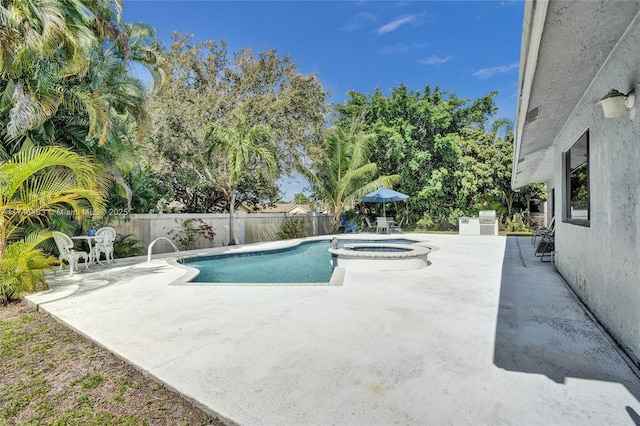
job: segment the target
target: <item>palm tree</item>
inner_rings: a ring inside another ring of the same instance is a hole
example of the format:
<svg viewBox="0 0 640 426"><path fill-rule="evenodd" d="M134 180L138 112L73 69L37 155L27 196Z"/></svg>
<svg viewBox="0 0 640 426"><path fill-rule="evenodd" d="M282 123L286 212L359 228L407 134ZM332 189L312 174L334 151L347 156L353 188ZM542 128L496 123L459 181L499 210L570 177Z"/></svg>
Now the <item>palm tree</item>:
<svg viewBox="0 0 640 426"><path fill-rule="evenodd" d="M378 170L376 164L369 162L372 140L376 138L374 134L361 132L357 125L352 125L349 129L334 127L326 131L324 138L323 157L316 171L300 163L298 169L301 174L308 179L317 199L325 201L334 213L332 225L334 232L339 228L341 214L349 208L364 195L382 187L390 187L400 179L400 175L389 175L376 177Z"/></svg>
<svg viewBox="0 0 640 426"><path fill-rule="evenodd" d="M19 135L26 130L41 124L55 112L63 97L61 93L60 80L64 78L83 76L89 69L88 54L98 42L90 28L91 20L90 9L78 1L41 0L37 2L3 0L0 9L0 38L2 42L0 49L0 91L5 99L10 99L11 103L0 106L0 111L9 109L6 124L7 133L11 136Z"/></svg>
<svg viewBox="0 0 640 426"><path fill-rule="evenodd" d="M126 44L118 44L118 55L125 64L135 63L144 66L151 75L154 89L157 89L164 86L167 81L166 73L163 67L164 60L161 47L156 37L156 33L155 28L143 23L139 23L133 24L123 23L122 28L124 36L120 35L116 40L125 40Z"/></svg>
<svg viewBox="0 0 640 426"><path fill-rule="evenodd" d="M95 165L87 158L61 147L26 147L6 161L0 161L0 279L4 284L17 282L18 287L12 289L19 294L24 289L29 290L42 283L41 269L49 267L56 261L43 256L36 247L47 238L51 236L47 231L26 233L26 227L35 223L43 227L48 225L52 216L62 210L72 212L79 218L94 213L99 217L105 209L104 199L108 186L100 167ZM7 289L3 287L3 293L7 294ZM36 268L30 272L25 269Z"/></svg>
<svg viewBox="0 0 640 426"><path fill-rule="evenodd" d="M269 128L263 125L252 125L244 112L240 108L231 113L227 127L214 123L205 127L205 141L210 143L205 158L210 162L214 162L217 155L222 157L227 173L226 186L223 190L227 196L229 208L229 219L230 245L237 244L233 222L233 218L238 186L249 173L262 171L273 172L277 167L274 147L271 141L272 136Z"/></svg>
<svg viewBox="0 0 640 426"><path fill-rule="evenodd" d="M39 247L51 237L51 232L45 231L35 231L26 236L23 240L16 241L7 246L5 253L0 260L0 305L6 304L15 297L20 297L26 293L41 290L47 289L47 283L44 274L44 270L49 269L53 271L61 262L54 257L43 253Z"/></svg>
<svg viewBox="0 0 640 426"><path fill-rule="evenodd" d="M45 130L41 126L61 113L61 117L83 115L71 128L71 135L79 136L78 123L84 128L84 136L90 139L97 137L100 145L104 144L113 131L114 121L123 121L118 115L135 118L140 136L146 126L146 115L143 107L145 94L140 82L130 77L128 68L133 61L148 68L157 86L164 81L160 49L153 28L144 24L120 24L121 0L64 1L54 0L40 0L34 3L15 0L1 0L0 6L0 119L4 133L4 139L24 136L27 131L37 129L29 136L33 140L39 135L51 137L51 128Z"/></svg>
<svg viewBox="0 0 640 426"><path fill-rule="evenodd" d="M107 167L114 183L120 187L130 206L132 193L124 177L134 166L131 145L135 134L139 142L148 128L145 100L146 94L141 82L130 74L130 66L134 63L143 65L149 70L157 87L164 83L161 50L153 28L144 24L121 23L122 0L93 0L75 1L41 0L30 2L14 0L0 0L0 140L4 153L12 155L25 144L46 145L64 145L97 159Z"/></svg>
<svg viewBox="0 0 640 426"><path fill-rule="evenodd" d="M513 123L510 119L506 118L499 118L492 120L489 124L489 134L493 136L494 146L499 136L506 139L506 135L513 132Z"/></svg>

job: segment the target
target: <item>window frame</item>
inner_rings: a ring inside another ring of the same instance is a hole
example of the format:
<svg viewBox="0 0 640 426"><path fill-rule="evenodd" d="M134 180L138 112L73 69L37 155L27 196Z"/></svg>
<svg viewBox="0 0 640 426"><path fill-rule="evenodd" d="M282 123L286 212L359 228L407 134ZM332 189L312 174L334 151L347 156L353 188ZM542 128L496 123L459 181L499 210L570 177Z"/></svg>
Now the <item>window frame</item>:
<svg viewBox="0 0 640 426"><path fill-rule="evenodd" d="M591 207L590 168L590 139L589 130L586 130L567 151L563 152L564 190L564 207L563 222L581 226L590 227L591 213ZM572 217L571 212L572 203L571 192L572 192L571 179L572 172L586 163L586 176L587 204L586 202L587 219ZM586 161L572 169L571 154L572 150L582 143L586 143Z"/></svg>

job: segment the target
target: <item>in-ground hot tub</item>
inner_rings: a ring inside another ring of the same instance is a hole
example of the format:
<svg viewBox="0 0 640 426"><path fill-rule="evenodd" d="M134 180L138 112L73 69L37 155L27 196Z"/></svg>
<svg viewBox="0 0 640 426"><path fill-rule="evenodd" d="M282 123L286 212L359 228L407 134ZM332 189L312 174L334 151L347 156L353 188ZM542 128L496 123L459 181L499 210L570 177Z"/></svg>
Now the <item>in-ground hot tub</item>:
<svg viewBox="0 0 640 426"><path fill-rule="evenodd" d="M346 244L344 248L332 248L328 250L332 255L333 266L374 270L414 270L424 268L429 264L427 258L432 248L422 246L414 245L383 243L355 243L353 244Z"/></svg>

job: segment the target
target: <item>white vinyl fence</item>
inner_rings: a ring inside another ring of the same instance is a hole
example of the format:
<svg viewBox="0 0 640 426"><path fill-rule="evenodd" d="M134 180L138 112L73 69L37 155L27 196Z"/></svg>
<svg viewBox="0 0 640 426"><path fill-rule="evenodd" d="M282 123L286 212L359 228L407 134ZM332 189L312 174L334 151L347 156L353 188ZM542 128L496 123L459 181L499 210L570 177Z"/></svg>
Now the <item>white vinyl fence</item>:
<svg viewBox="0 0 640 426"><path fill-rule="evenodd" d="M229 214L193 214L132 214L126 220L122 219L111 224L116 230L118 234L131 234L133 238L138 239L146 254L150 243L160 237L171 238L169 234L172 229L178 230L184 220L192 218L201 219L212 227L216 235L213 241L199 237L195 249L223 246L229 244ZM234 214L236 223L237 240L238 244L244 244L278 240L278 233L283 229L286 219L296 219L303 220L305 236L326 235L330 234L332 216L327 214L312 213L304 215L287 215L280 213L258 213L250 214L239 212ZM162 239L153 245L153 253L165 253L174 251L170 244Z"/></svg>

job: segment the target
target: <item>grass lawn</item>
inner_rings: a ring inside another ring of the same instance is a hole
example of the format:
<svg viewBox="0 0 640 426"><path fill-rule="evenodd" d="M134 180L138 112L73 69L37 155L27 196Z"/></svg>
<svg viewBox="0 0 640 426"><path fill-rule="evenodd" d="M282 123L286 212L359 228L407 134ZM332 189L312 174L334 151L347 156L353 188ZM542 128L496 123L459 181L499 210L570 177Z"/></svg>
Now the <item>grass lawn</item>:
<svg viewBox="0 0 640 426"><path fill-rule="evenodd" d="M499 235L510 236L527 236L531 237L532 236L532 232L530 231L524 231L520 232L514 231L499 231Z"/></svg>
<svg viewBox="0 0 640 426"><path fill-rule="evenodd" d="M19 303L0 308L0 424L65 425L222 425L215 417L210 416L154 380L145 376L109 352L64 326L45 314L32 310Z"/></svg>

